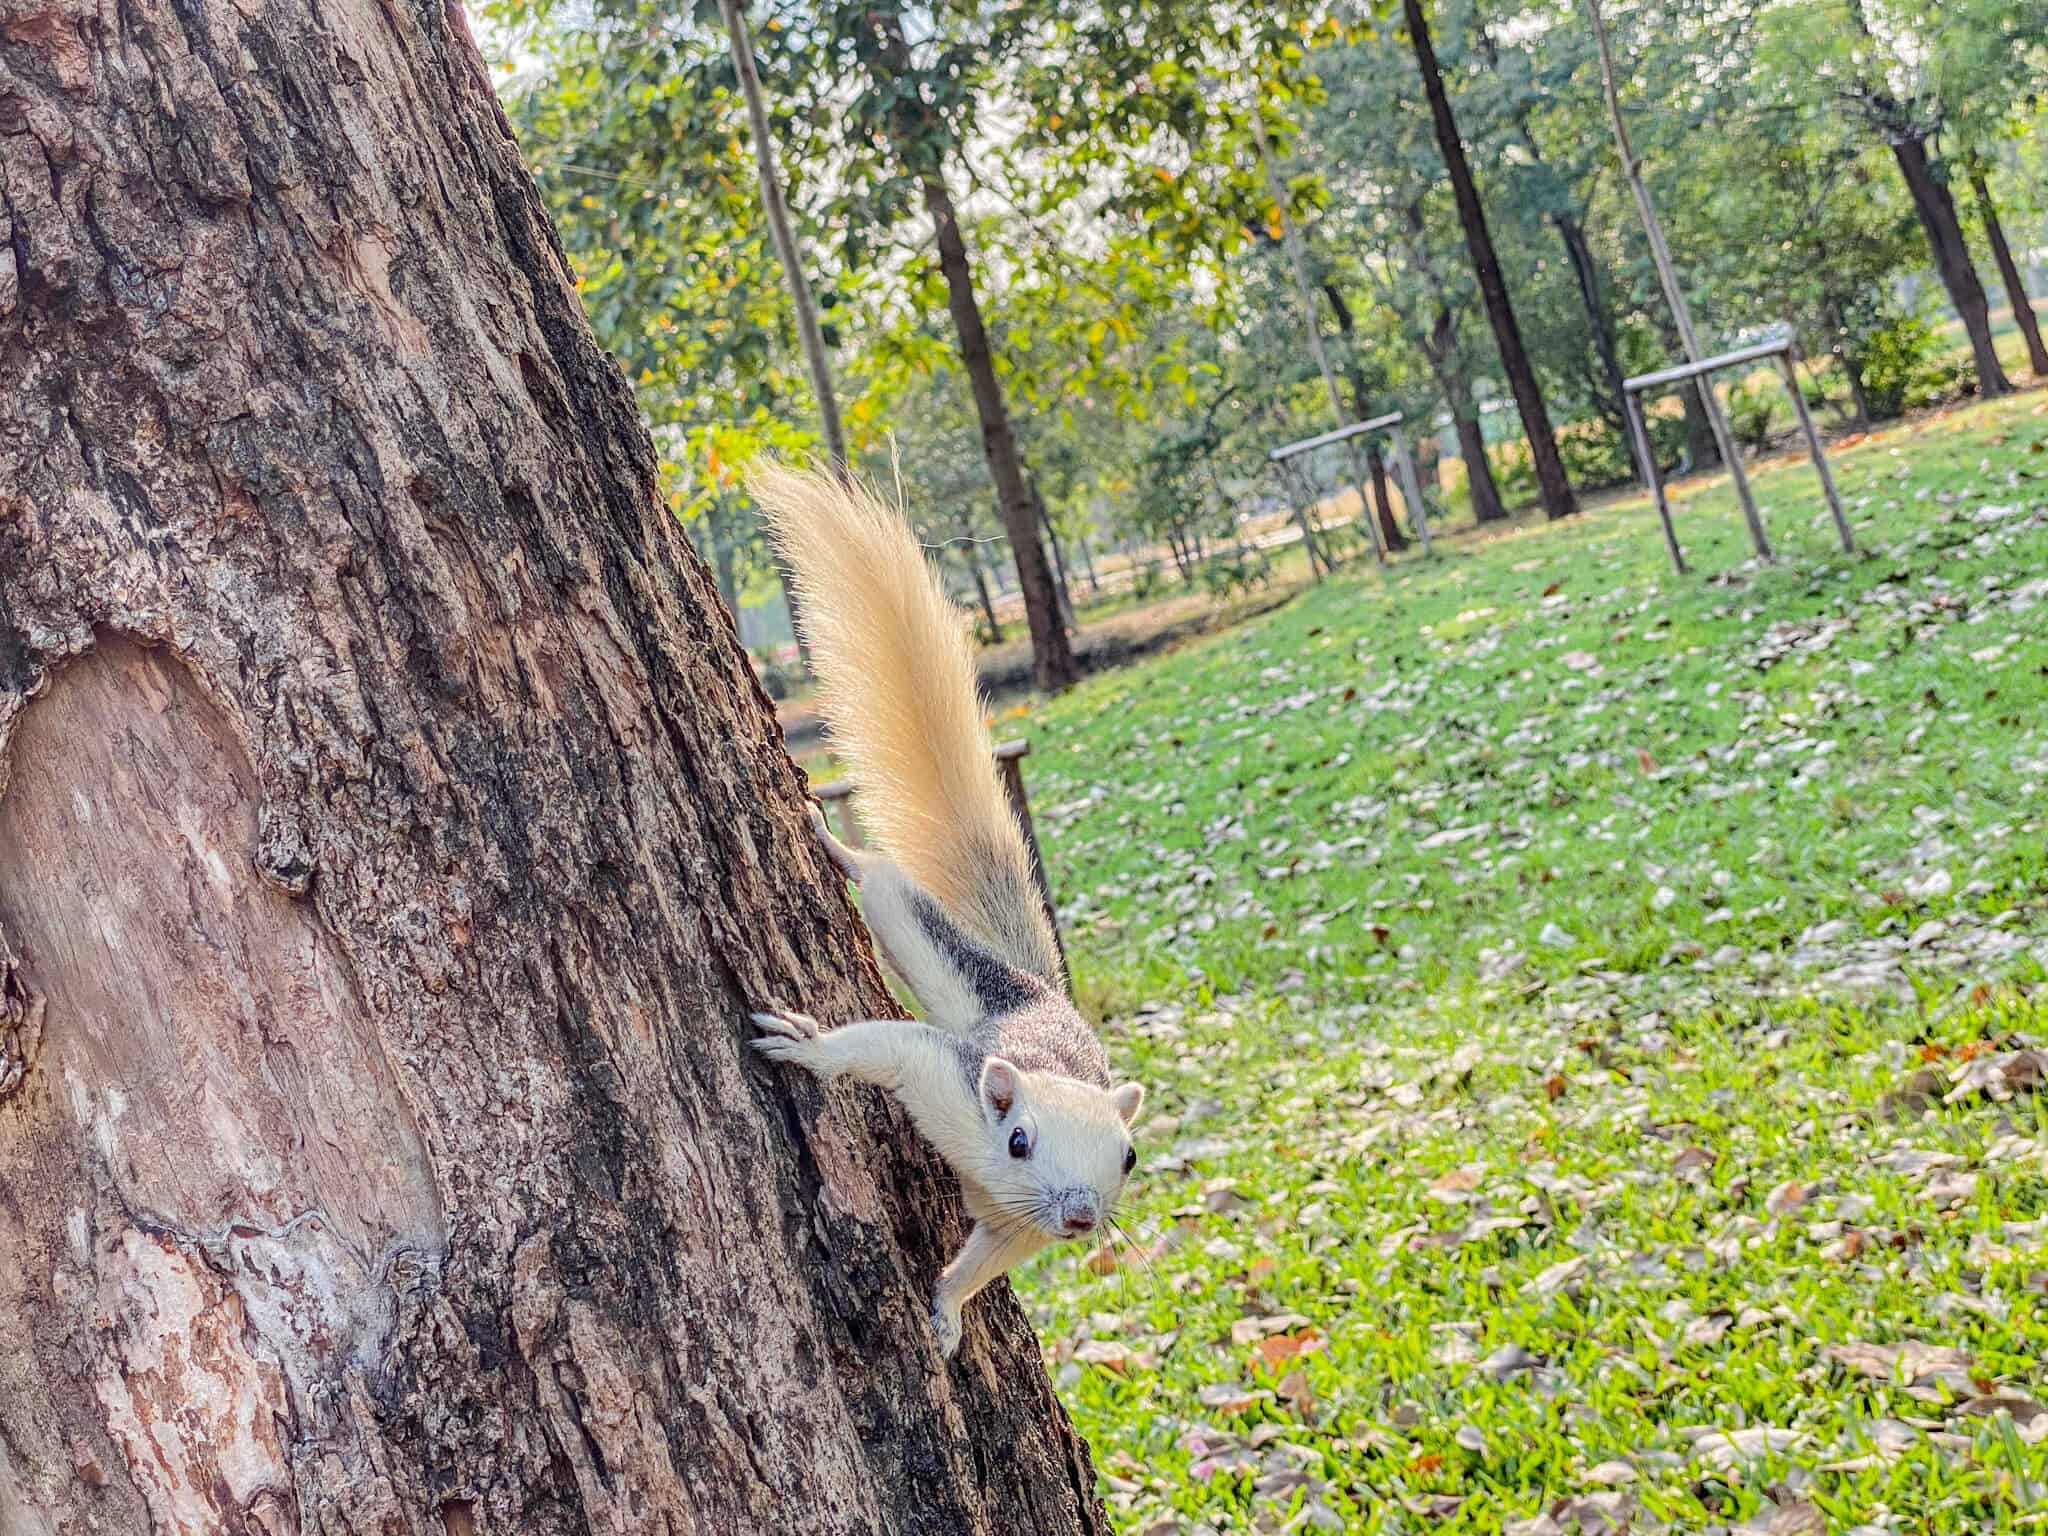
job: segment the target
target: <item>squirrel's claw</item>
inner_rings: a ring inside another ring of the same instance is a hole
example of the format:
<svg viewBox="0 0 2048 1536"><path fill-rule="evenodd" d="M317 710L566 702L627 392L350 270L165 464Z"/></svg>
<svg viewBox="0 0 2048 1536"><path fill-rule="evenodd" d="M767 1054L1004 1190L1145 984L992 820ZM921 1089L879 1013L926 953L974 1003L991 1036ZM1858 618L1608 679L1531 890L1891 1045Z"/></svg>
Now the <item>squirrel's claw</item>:
<svg viewBox="0 0 2048 1536"><path fill-rule="evenodd" d="M962 1340L963 1330L961 1311L956 1307L949 1308L944 1301L935 1299L930 1314L930 1322L942 1356L950 1360L956 1353Z"/></svg>
<svg viewBox="0 0 2048 1536"><path fill-rule="evenodd" d="M807 1014L789 1010L751 1013L751 1021L766 1034L794 1040L816 1039L821 1031L817 1019ZM754 1044L763 1048L768 1042L758 1039Z"/></svg>

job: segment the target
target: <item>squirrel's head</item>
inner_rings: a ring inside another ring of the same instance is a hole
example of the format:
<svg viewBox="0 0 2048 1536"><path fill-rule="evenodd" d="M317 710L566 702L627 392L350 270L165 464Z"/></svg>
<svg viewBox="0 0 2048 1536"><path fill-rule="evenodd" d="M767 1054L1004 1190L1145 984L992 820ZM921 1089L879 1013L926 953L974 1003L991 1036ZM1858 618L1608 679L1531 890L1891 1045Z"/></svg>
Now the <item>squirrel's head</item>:
<svg viewBox="0 0 2048 1536"><path fill-rule="evenodd" d="M1104 1226L1137 1160L1130 1130L1143 1101L1143 1086L1131 1081L1109 1090L1050 1074L1023 1071L1001 1056L990 1056L984 1062L978 1084L979 1109L989 1138L982 1182L1010 1220L1027 1221L1052 1238L1086 1237Z"/></svg>

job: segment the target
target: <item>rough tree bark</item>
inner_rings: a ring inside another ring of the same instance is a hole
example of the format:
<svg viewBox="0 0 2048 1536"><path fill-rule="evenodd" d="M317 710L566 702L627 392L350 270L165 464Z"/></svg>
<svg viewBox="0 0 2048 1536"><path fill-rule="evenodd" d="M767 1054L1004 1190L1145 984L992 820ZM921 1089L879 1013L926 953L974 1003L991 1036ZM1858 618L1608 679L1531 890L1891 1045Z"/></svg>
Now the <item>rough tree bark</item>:
<svg viewBox="0 0 2048 1536"><path fill-rule="evenodd" d="M2013 315L2027 345L2030 368L2037 380L2048 379L2048 353L2026 285L2011 251L1990 192L1986 175L1980 164L1972 170L1971 183L1981 222L2005 288Z"/></svg>
<svg viewBox="0 0 2048 1536"><path fill-rule="evenodd" d="M1969 338L1981 393L1988 397L2009 394L2011 387L1998 361L1990 329L1987 299L1977 275L1947 182L1937 174L1921 137L1897 132L1890 136L1889 146L1911 193L1913 203L1940 277Z"/></svg>
<svg viewBox="0 0 2048 1536"><path fill-rule="evenodd" d="M1475 276L1496 341L1502 365L1522 420L1546 516L1560 519L1576 511L1576 501L1556 445L1555 436L1532 365L1525 348L1465 151L1446 93L1421 0L1402 0L1403 11L1431 115L1438 147L1449 176Z"/></svg>
<svg viewBox="0 0 2048 1536"><path fill-rule="evenodd" d="M941 1362L923 1317L933 1274L961 1230L942 1169L879 1097L764 1069L744 1047L746 1010L779 1000L843 1020L892 1006L842 889L806 837L802 788L708 576L657 499L654 456L624 380L591 341L561 255L456 8L434 0L208 3L0 0L0 798L0 1527L11 1536L363 1536L750 1531L923 1533L1103 1530L1091 1475L1013 1302L976 1303L963 1358Z"/></svg>

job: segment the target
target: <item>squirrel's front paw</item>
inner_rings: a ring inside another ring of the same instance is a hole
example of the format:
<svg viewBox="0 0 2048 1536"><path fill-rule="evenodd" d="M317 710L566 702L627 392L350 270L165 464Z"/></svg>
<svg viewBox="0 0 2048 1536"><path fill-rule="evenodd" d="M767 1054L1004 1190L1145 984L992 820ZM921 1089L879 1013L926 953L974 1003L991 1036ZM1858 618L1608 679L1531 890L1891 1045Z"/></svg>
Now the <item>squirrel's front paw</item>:
<svg viewBox="0 0 2048 1536"><path fill-rule="evenodd" d="M823 1029L813 1016L792 1010L779 1010L753 1013L750 1018L757 1027L768 1033L794 1039L816 1039Z"/></svg>
<svg viewBox="0 0 2048 1536"><path fill-rule="evenodd" d="M929 1319L943 1357L950 1359L956 1354L962 1340L963 1330L961 1310L956 1306L950 1306L941 1298L934 1298Z"/></svg>
<svg viewBox="0 0 2048 1536"><path fill-rule="evenodd" d="M787 1010L752 1013L751 1019L755 1026L765 1033L751 1042L755 1049L773 1060L805 1062L807 1050L817 1039L820 1033L818 1021L808 1014Z"/></svg>

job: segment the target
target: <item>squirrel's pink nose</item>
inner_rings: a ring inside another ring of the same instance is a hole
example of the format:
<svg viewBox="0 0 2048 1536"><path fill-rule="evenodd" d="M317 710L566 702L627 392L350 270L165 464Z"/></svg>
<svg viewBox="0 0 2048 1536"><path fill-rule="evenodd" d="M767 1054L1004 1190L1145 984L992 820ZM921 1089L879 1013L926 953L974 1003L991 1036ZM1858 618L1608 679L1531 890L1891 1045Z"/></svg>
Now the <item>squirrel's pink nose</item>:
<svg viewBox="0 0 2048 1536"><path fill-rule="evenodd" d="M1093 1230L1096 1224L1093 1216L1083 1215L1075 1215L1067 1217L1064 1223L1064 1230L1069 1235L1082 1235Z"/></svg>

